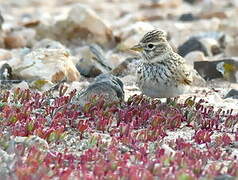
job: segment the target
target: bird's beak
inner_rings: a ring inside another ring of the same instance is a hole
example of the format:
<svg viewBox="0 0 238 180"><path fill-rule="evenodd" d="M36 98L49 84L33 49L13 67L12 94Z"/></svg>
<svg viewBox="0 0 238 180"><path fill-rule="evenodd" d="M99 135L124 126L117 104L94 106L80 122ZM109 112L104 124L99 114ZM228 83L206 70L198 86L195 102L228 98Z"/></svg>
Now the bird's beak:
<svg viewBox="0 0 238 180"><path fill-rule="evenodd" d="M137 51L139 52L143 50L142 46L139 44L136 45L131 48L130 49L130 50Z"/></svg>

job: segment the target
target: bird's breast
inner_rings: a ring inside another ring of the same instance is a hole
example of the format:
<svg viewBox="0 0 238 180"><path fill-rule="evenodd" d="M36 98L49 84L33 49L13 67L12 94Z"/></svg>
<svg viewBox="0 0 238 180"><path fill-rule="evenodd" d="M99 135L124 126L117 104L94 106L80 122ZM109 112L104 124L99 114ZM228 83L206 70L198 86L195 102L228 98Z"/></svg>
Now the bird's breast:
<svg viewBox="0 0 238 180"><path fill-rule="evenodd" d="M144 94L151 97L173 97L183 93L186 87L177 83L173 76L174 73L172 72L166 64L142 63L138 66L137 73L137 83L143 94Z"/></svg>

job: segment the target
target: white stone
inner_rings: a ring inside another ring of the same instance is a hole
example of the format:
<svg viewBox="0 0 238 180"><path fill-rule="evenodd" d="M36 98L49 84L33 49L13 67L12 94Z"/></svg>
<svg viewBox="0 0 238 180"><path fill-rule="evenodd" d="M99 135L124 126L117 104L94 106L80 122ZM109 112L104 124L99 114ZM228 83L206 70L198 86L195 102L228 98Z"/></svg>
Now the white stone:
<svg viewBox="0 0 238 180"><path fill-rule="evenodd" d="M189 53L184 57L187 63L193 66L194 62L199 61L203 61L207 60L204 55L203 52L199 51L193 51Z"/></svg>
<svg viewBox="0 0 238 180"><path fill-rule="evenodd" d="M79 80L80 76L79 72L77 70L72 61L72 57L67 50L61 49L45 49L41 48L43 49L37 49L24 56L21 63L18 67L14 67L17 69L20 69L17 75L23 79L26 80L48 80L52 82L58 82L66 78L69 81L75 81Z"/></svg>

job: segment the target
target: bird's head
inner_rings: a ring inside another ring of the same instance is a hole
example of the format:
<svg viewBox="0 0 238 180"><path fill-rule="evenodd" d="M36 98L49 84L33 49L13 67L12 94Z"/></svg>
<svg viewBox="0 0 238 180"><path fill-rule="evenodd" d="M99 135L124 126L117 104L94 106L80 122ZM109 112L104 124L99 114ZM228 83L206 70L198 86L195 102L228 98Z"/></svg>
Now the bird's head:
<svg viewBox="0 0 238 180"><path fill-rule="evenodd" d="M167 40L167 35L164 31L158 30L154 30L145 34L138 44L132 47L131 50L138 51L145 60L150 61L154 59L156 57L163 55L167 52L172 50Z"/></svg>

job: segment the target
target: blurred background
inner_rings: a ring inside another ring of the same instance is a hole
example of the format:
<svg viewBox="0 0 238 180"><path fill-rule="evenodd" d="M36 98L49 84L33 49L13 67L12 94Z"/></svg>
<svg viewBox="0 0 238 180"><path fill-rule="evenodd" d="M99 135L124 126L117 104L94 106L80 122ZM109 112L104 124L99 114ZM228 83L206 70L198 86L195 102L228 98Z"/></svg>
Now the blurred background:
<svg viewBox="0 0 238 180"><path fill-rule="evenodd" d="M1 79L25 81L28 83L23 86L44 90L63 80L69 82L86 82L77 86L84 87L94 78L100 74L109 72L116 76L120 76L126 86L133 86L135 69L134 63L140 58L128 50L132 46L138 42L145 33L156 28L161 29L167 32L169 41L174 50L187 60L207 82L206 87L223 87L222 96L224 98L229 90L236 89L238 65L237 61L238 51L238 27L237 23L238 15L238 0L232 0L49 0L0 0L0 7L1 16L0 21L0 57Z"/></svg>

